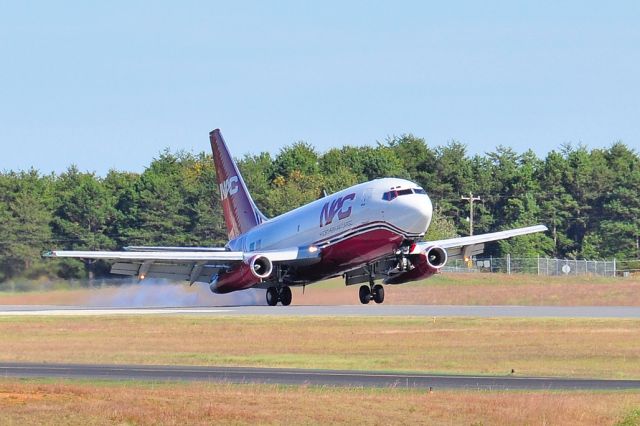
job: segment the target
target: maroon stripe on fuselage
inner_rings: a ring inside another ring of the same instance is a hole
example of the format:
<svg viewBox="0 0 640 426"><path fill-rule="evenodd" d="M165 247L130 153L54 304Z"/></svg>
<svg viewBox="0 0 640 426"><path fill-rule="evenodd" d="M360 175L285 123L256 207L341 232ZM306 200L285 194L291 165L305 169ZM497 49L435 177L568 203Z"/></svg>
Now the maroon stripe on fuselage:
<svg viewBox="0 0 640 426"><path fill-rule="evenodd" d="M374 229L343 240L322 248L322 259L319 263L306 267L297 268L291 279L297 281L313 282L341 274L345 272L382 258L392 255L405 239L404 235L385 229Z"/></svg>
<svg viewBox="0 0 640 426"><path fill-rule="evenodd" d="M406 239L420 238L421 234L409 233L390 223L385 221L375 221L373 222L369 222L329 236L316 241L312 244L322 248L339 242L343 239L352 237L360 233L367 232L378 229L385 229L401 236Z"/></svg>

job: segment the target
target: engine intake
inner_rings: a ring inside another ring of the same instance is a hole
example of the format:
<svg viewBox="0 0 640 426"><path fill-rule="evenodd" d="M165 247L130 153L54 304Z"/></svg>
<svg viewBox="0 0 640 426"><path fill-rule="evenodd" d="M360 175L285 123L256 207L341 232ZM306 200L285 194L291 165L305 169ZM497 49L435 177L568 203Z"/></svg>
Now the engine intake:
<svg viewBox="0 0 640 426"><path fill-rule="evenodd" d="M261 255L257 255L249 258L249 265L251 269L256 277L262 279L266 278L272 274L273 268L272 262L266 257Z"/></svg>
<svg viewBox="0 0 640 426"><path fill-rule="evenodd" d="M434 246L429 248L425 251L426 257L427 262L430 267L437 270L443 267L446 263L448 258L447 253L444 249L438 246Z"/></svg>
<svg viewBox="0 0 640 426"><path fill-rule="evenodd" d="M272 274L273 270L273 265L270 259L262 255L254 255L241 263L232 269L220 273L212 278L210 285L211 291L215 293L226 293L251 287L261 282Z"/></svg>
<svg viewBox="0 0 640 426"><path fill-rule="evenodd" d="M447 263L447 254L446 250L438 246L432 246L419 253L410 255L409 254L408 258L413 268L390 277L384 281L388 284L400 284L427 278L433 275Z"/></svg>

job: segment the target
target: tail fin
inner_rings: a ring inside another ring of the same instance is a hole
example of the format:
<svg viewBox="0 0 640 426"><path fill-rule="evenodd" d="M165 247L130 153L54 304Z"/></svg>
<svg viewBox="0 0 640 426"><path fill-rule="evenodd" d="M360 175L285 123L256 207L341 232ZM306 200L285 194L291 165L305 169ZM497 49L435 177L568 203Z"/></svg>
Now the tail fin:
<svg viewBox="0 0 640 426"><path fill-rule="evenodd" d="M232 158L221 134L219 129L215 129L210 134L210 139L222 204L229 239L232 239L246 232L266 220L265 216L257 208L250 195L235 162Z"/></svg>

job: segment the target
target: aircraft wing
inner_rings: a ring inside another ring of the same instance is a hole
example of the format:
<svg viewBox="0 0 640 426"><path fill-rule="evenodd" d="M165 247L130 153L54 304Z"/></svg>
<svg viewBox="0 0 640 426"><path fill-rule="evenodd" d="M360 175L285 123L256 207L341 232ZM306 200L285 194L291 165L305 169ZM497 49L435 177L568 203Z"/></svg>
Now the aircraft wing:
<svg viewBox="0 0 640 426"><path fill-rule="evenodd" d="M178 251L183 252L187 251L210 252L221 252L228 251L223 247L177 247L155 246L128 246L123 248L126 251Z"/></svg>
<svg viewBox="0 0 640 426"><path fill-rule="evenodd" d="M474 255L481 254L484 250L485 243L509 238L517 236L546 231L548 228L543 225L537 225L526 227L484 234L425 242L418 243L411 253L419 253L432 246L438 246L446 249L449 259L464 258L468 258Z"/></svg>
<svg viewBox="0 0 640 426"><path fill-rule="evenodd" d="M212 277L222 270L229 269L241 262L248 262L256 255L267 257L273 263L285 262L290 263L312 263L319 259L320 251L314 246L309 247L298 247L280 250L268 250L251 252L235 251L229 251L222 249L198 247L192 249L179 247L129 247L124 251L51 251L43 253L43 257L54 258L69 258L99 260L105 260L112 263L111 273L119 275L136 276L140 279L150 277L197 282L209 283Z"/></svg>

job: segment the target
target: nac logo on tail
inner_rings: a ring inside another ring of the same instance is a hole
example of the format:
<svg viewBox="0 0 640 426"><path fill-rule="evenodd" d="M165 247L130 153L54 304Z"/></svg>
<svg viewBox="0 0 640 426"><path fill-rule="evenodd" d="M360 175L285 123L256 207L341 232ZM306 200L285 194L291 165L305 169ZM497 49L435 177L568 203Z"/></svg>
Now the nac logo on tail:
<svg viewBox="0 0 640 426"><path fill-rule="evenodd" d="M221 199L224 200L228 197L237 193L239 189L238 176L232 176L219 184L220 189Z"/></svg>
<svg viewBox="0 0 640 426"><path fill-rule="evenodd" d="M326 226L331 224L336 214L338 215L338 220L344 219L350 216L352 211L352 207L350 206L345 209L345 202L349 201L353 201L355 198L355 193L351 193L343 197L339 197L329 202L325 203L321 211L320 218L320 227Z"/></svg>

